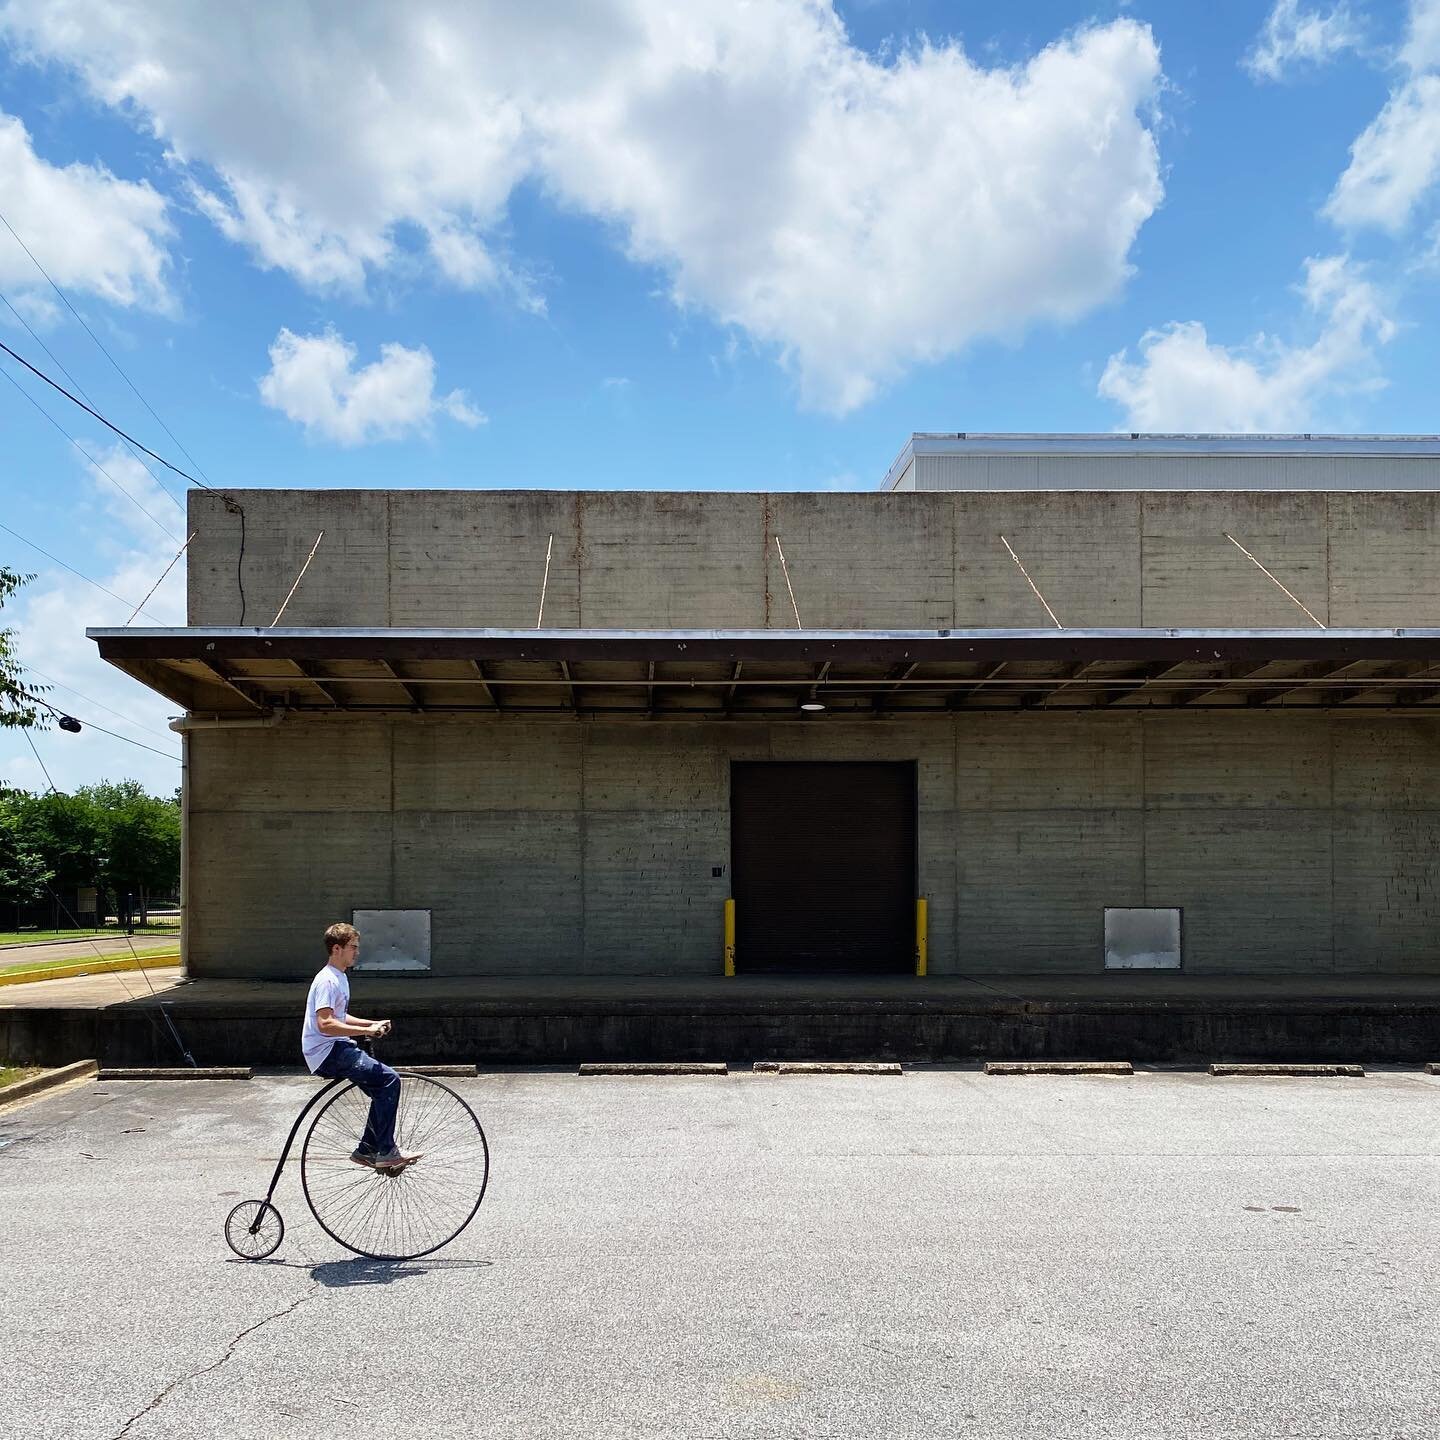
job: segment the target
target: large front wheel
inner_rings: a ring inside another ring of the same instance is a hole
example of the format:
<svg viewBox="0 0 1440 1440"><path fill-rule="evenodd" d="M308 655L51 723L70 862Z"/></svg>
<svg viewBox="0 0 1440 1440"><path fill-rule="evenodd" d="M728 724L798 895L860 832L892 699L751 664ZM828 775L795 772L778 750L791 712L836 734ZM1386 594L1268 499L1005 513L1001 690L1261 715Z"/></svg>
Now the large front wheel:
<svg viewBox="0 0 1440 1440"><path fill-rule="evenodd" d="M394 1137L399 1150L422 1157L413 1164L393 1172L358 1165L350 1159L365 1129L370 1099L354 1085L343 1086L321 1108L307 1134L301 1156L302 1183L308 1203L318 1223L334 1240L357 1254L374 1259L413 1259L433 1252L454 1239L472 1219L482 1201L488 1179L488 1144L476 1115L455 1091L435 1080L401 1070L401 1090Z"/></svg>

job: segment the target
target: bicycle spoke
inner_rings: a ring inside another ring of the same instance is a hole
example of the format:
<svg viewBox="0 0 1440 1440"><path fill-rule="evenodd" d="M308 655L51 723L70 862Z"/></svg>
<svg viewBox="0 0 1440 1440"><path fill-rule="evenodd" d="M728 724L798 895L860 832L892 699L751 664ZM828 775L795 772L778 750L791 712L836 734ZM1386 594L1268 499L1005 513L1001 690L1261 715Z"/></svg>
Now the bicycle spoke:
<svg viewBox="0 0 1440 1440"><path fill-rule="evenodd" d="M262 1259L274 1252L283 1239L284 1225L278 1211L266 1201L243 1201L232 1209L225 1222L225 1238L231 1249L242 1258L252 1260Z"/></svg>
<svg viewBox="0 0 1440 1440"><path fill-rule="evenodd" d="M455 1237L471 1220L483 1197L488 1177L488 1150L480 1126L469 1106L450 1088L423 1076L403 1075L395 1128L396 1146L422 1158L394 1173L366 1169L357 1174L350 1157L368 1123L369 1099L351 1085L341 1090L325 1105L312 1124L301 1153L302 1183L313 1215L331 1237L360 1254L384 1258L407 1258L429 1253Z"/></svg>

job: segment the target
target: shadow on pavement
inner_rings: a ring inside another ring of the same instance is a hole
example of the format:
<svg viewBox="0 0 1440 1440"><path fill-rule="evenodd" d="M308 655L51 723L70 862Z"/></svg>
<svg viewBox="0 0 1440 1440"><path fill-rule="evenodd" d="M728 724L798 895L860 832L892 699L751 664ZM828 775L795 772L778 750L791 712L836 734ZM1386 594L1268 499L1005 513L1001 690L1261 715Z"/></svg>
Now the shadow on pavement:
<svg viewBox="0 0 1440 1440"><path fill-rule="evenodd" d="M344 1288L361 1285L385 1285L415 1276L450 1270L454 1271L489 1267L494 1262L486 1260L444 1260L388 1261L357 1258L353 1260L326 1262L309 1267L313 1279L329 1288Z"/></svg>
<svg viewBox="0 0 1440 1440"><path fill-rule="evenodd" d="M361 1258L319 1263L302 1262L277 1258L255 1260L227 1257L226 1263L243 1265L277 1267L308 1271L313 1280L329 1288L346 1288L363 1285L387 1285L396 1281L422 1275L490 1267L495 1262L488 1260L374 1260Z"/></svg>

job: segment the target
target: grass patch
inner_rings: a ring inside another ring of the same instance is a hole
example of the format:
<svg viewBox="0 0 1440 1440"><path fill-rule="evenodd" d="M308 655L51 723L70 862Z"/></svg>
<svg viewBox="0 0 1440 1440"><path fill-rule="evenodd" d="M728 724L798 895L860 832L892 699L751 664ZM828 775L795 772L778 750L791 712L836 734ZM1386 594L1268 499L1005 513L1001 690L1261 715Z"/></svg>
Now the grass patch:
<svg viewBox="0 0 1440 1440"><path fill-rule="evenodd" d="M34 1066L30 1067L16 1067L0 1066L0 1090L42 1072L43 1067Z"/></svg>
<svg viewBox="0 0 1440 1440"><path fill-rule="evenodd" d="M96 930L46 930L0 931L0 945L32 943L53 940L70 940L81 941L93 938L122 938L127 932L117 926ZM150 936L179 935L179 926L177 922L170 924L154 924L135 928L135 936Z"/></svg>

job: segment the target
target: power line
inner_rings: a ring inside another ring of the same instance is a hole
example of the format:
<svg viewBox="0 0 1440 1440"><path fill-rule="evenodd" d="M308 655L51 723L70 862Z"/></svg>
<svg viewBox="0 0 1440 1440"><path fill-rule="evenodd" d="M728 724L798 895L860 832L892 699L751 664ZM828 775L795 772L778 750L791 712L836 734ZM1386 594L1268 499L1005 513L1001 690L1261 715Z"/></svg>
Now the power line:
<svg viewBox="0 0 1440 1440"><path fill-rule="evenodd" d="M11 528L0 522L0 529L20 540L54 563L121 603L134 608L133 603L120 596L76 569ZM164 624L153 613L141 610L159 623Z"/></svg>
<svg viewBox="0 0 1440 1440"><path fill-rule="evenodd" d="M81 395L90 400L88 394L76 379L49 347L7 296L0 292L0 299L16 319Z"/></svg>
<svg viewBox="0 0 1440 1440"><path fill-rule="evenodd" d="M50 685L76 695L87 703L95 706L123 721L154 735L166 738L162 733L110 707L73 687L57 681L37 669L32 665L22 661L22 667L46 683Z"/></svg>
<svg viewBox="0 0 1440 1440"><path fill-rule="evenodd" d="M80 442L68 433L14 378L7 370L0 370L1 374L76 448L92 467L96 470L127 498L149 519L173 539L179 538L160 521L127 489L84 449Z"/></svg>
<svg viewBox="0 0 1440 1440"><path fill-rule="evenodd" d="M94 730L151 752L178 763L182 759L178 753L169 751L162 751L134 739L109 730L96 724L90 720L78 716L73 718L81 720L83 724Z"/></svg>
<svg viewBox="0 0 1440 1440"><path fill-rule="evenodd" d="M51 793L59 793L42 758L34 744L27 727L21 727L24 735L50 787Z"/></svg>
<svg viewBox="0 0 1440 1440"><path fill-rule="evenodd" d="M126 736L110 731L83 717L71 716L90 728L102 733L168 758L178 761L181 757L174 752L162 751ZM69 714L60 710L38 695L14 684L13 688L30 700L49 710L54 714L63 717ZM27 739L30 739L27 728L22 727ZM34 749L32 739L30 748Z"/></svg>
<svg viewBox="0 0 1440 1440"><path fill-rule="evenodd" d="M0 291L0 299L16 319L84 399L93 403L89 394L5 294ZM155 482L170 495L177 507L183 509L179 501L167 488L141 455L131 447L131 452Z"/></svg>
<svg viewBox="0 0 1440 1440"><path fill-rule="evenodd" d="M81 325L156 421L195 468L205 474L198 464L141 393L130 378L91 329L64 292L53 279L1 212L0 220ZM199 485L205 482L195 481ZM204 488L212 488L205 484Z"/></svg>
<svg viewBox="0 0 1440 1440"><path fill-rule="evenodd" d="M189 482L220 496L228 510L239 517L240 539L237 560L237 584L240 600L240 624L245 624L246 600L243 579L246 533L246 518L244 508L230 496L210 485L207 478L198 479L139 442L0 341L0 348L42 380L118 435L125 442ZM81 325L161 427L203 477L202 469L137 388L24 241L1 211L0 220Z"/></svg>
<svg viewBox="0 0 1440 1440"><path fill-rule="evenodd" d="M193 476L143 445L50 377L1 341L0 350L9 355L42 380L115 433L170 470L203 489L212 490L211 486Z"/></svg>

